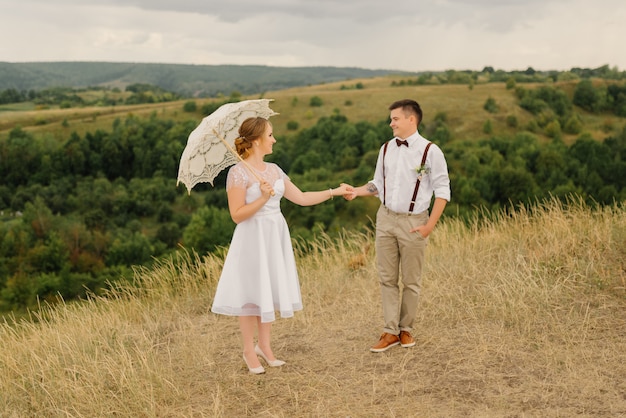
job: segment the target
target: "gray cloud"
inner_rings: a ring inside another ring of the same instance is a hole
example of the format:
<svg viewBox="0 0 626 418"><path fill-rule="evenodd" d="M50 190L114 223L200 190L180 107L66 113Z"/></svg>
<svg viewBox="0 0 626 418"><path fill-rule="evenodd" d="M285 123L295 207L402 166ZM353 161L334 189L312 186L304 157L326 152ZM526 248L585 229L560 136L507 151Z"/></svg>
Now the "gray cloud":
<svg viewBox="0 0 626 418"><path fill-rule="evenodd" d="M505 29L530 17L541 15L548 4L571 4L566 0L442 0L427 2L416 0L400 0L393 2L386 2L378 0L231 0L177 0L52 0L53 4L63 5L134 7L144 10L192 13L215 17L221 21L234 23L258 16L278 14L286 18L293 17L310 20L325 19L334 19L364 23L382 22L399 17L410 19L417 19L421 23L429 25L450 25L460 23L471 25L476 24L494 28ZM27 3L50 3L45 0L26 0Z"/></svg>
<svg viewBox="0 0 626 418"><path fill-rule="evenodd" d="M400 0L393 2L374 0L219 0L3 0L0 4L0 36L11 41L0 44L0 59L7 61L68 60L87 60L221 64L253 64L287 66L333 65L399 69L414 71L479 68L486 65L504 69L523 69L529 66L540 69L568 69L573 66L592 67L606 64L626 67L621 40L626 38L626 31L621 23L626 19L626 4L621 0L504 0Z"/></svg>

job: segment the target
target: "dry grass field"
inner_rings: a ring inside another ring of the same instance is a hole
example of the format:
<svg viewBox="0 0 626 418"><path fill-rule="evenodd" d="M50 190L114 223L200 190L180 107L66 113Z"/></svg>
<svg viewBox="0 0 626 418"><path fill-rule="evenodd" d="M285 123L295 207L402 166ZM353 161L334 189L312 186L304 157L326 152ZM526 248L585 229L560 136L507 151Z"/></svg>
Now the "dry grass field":
<svg viewBox="0 0 626 418"><path fill-rule="evenodd" d="M398 347L375 355L367 350L379 337L382 319L373 251L369 251L365 266L351 270L347 260L372 243L372 235L346 235L337 243L323 236L313 243L315 251L305 254L296 246L305 309L291 319L277 319L273 330L274 352L288 364L259 376L250 375L243 364L236 318L211 315L210 308L222 261L222 255L201 257L185 252L150 269L136 269L133 286L119 288L106 297L44 309L30 321L6 321L0 325L0 416L5 417L448 417L626 417L626 211L622 208L591 209L574 201L567 207L552 201L535 209L466 224L446 218L431 235L416 331L417 345L409 349Z"/></svg>

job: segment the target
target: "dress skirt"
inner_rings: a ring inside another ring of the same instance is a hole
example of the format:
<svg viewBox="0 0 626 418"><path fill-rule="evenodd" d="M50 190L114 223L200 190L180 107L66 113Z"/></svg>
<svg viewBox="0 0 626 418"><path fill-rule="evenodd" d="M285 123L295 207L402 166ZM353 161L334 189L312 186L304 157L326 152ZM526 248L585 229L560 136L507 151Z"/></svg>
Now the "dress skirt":
<svg viewBox="0 0 626 418"><path fill-rule="evenodd" d="M288 226L279 206L280 196L273 196L265 207L250 218L240 223L236 226L230 246L228 250L211 309L214 313L233 316L259 316L262 322L271 322L275 320L275 311L279 312L281 317L292 317L295 311L302 310L302 302L298 275ZM280 187L276 184L275 189L282 191ZM271 202L274 198L279 202Z"/></svg>

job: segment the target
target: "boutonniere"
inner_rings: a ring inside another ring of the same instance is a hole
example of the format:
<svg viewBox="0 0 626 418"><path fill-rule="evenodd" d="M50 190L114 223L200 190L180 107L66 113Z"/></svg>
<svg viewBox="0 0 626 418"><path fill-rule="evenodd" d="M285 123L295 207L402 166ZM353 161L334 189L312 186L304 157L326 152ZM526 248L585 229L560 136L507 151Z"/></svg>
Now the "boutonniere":
<svg viewBox="0 0 626 418"><path fill-rule="evenodd" d="M424 164L425 165L421 165L415 168L415 170L417 174L418 180L422 181L421 180L423 176L429 174L430 172L430 167L429 167Z"/></svg>

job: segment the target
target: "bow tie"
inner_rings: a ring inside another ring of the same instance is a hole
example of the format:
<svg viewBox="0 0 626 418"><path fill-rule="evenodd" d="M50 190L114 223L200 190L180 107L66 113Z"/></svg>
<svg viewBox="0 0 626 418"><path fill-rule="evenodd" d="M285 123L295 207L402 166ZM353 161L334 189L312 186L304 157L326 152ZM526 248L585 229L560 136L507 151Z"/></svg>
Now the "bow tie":
<svg viewBox="0 0 626 418"><path fill-rule="evenodd" d="M397 138L396 139L396 143L398 147L404 145L408 147L408 141L406 140L401 140Z"/></svg>

